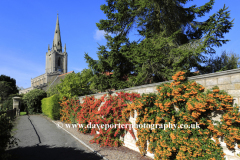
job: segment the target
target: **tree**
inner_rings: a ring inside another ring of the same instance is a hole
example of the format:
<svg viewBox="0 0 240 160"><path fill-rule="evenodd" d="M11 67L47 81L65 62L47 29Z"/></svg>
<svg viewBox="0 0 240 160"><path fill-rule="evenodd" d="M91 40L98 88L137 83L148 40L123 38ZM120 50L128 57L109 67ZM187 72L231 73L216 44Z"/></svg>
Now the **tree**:
<svg viewBox="0 0 240 160"><path fill-rule="evenodd" d="M207 55L215 53L214 47L220 47L229 40L224 39L224 34L228 32L233 25L233 21L229 21L230 17L230 13L225 6L216 13L209 17L206 21L200 22L196 21L197 17L202 17L211 10L214 4L214 0L211 0L203 6L198 7L194 5L190 7L184 7L188 0L127 0L108 0L106 5L102 5L101 8L107 16L107 20L101 20L97 25L98 29L117 35L113 37L106 36L108 41L106 47L101 46L99 60L95 61L86 56L87 61L97 75L95 81L101 82L106 77L100 76L99 71L104 72L117 72L117 75L125 75L129 77L128 86L140 85L152 81L157 81L170 80L172 76L176 71L183 70L189 75L192 68L201 68L201 63L205 63ZM138 33L141 37L138 41L130 41L126 38L135 26ZM117 70L119 64L124 64L124 67L130 69L126 72L125 70ZM104 89L112 87L109 83L112 81L108 79ZM112 63L116 58L119 63ZM112 51L106 51L108 47ZM137 76L131 76L133 72ZM119 83L120 86L125 83Z"/></svg>
<svg viewBox="0 0 240 160"><path fill-rule="evenodd" d="M60 84L54 84L56 85L52 85L48 88L47 93L47 97L50 97L56 94L59 94L58 89L58 85Z"/></svg>
<svg viewBox="0 0 240 160"><path fill-rule="evenodd" d="M40 113L42 112L41 107L41 100L47 96L46 92L43 90L38 89L34 89L30 91L23 96L23 101L27 107L27 111L29 114Z"/></svg>
<svg viewBox="0 0 240 160"><path fill-rule="evenodd" d="M113 38L111 36L107 35L106 37L108 41L107 46L108 47L102 46L100 46L99 49L98 56L99 60L97 61L93 60L91 57L90 58L86 52L85 57L85 58L90 67L93 71L93 76L91 79L92 83L91 84L91 89L96 89L102 92L108 89L120 89L125 88L131 86L126 81L126 77L130 74L133 69L134 66L126 56L124 56L124 52L130 51L129 50L128 46L122 47L120 46L125 43L129 43L127 38L123 37L117 37L119 38L117 42L115 42ZM113 73L108 75L107 74L111 72ZM107 48L111 50L109 52Z"/></svg>
<svg viewBox="0 0 240 160"><path fill-rule="evenodd" d="M0 100L3 101L9 96L9 95L18 93L18 90L16 84L16 80L5 75L1 75L0 78Z"/></svg>
<svg viewBox="0 0 240 160"><path fill-rule="evenodd" d="M67 75L66 76L65 78L61 80L61 83L57 85L57 89L60 96L60 98L67 97L65 98L70 98L76 96L80 96L90 94L93 92L90 89L90 83L89 81L93 74L92 74L91 70L87 69L84 69L84 70L78 73L71 73Z"/></svg>
<svg viewBox="0 0 240 160"><path fill-rule="evenodd" d="M215 72L228 70L233 69L239 68L240 63L239 60L240 56L232 52L228 52L227 54L226 50L222 52L221 56L218 56L214 58L213 57L209 58L209 59L206 65L201 71L202 74L211 73Z"/></svg>

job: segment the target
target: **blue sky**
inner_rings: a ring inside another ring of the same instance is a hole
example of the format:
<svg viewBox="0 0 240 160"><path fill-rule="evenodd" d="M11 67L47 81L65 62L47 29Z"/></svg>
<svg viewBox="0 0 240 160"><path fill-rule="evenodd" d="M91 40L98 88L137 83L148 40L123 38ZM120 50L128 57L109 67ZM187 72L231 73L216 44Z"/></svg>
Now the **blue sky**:
<svg viewBox="0 0 240 160"><path fill-rule="evenodd" d="M0 54L1 58L0 65L0 74L4 74L17 80L17 86L26 88L31 86L30 79L45 73L45 55L48 48L48 44L52 45L57 15L59 12L59 19L62 44L66 44L68 55L68 71L80 72L83 68L88 68L88 64L85 62L84 53L88 53L92 58L97 59L98 44L102 45L106 44L103 31L99 31L96 24L101 19L106 19L105 14L100 9L100 5L106 4L106 0L91 0L87 1L79 0L72 0L68 1L64 0L43 0L39 1L35 0L0 0ZM217 0L213 8L207 16L211 15L223 7L224 3L228 6L231 14L231 18L234 19L234 25L231 31L224 38L232 40L220 48L216 48L217 54L221 54L222 51L232 51L239 55L240 51L240 42L239 37L240 33L239 4L240 4L239 0L232 0L228 1L222 0ZM195 0L189 4L203 5L205 3L209 0ZM133 33L129 35L130 40L134 40L138 37Z"/></svg>

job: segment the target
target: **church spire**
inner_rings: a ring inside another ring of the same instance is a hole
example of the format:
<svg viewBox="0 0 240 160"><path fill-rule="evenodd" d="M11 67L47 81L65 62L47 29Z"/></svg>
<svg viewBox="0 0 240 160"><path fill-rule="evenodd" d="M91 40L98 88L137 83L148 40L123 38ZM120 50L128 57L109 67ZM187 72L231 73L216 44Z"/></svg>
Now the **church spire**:
<svg viewBox="0 0 240 160"><path fill-rule="evenodd" d="M62 46L60 33L59 20L58 15L57 13L57 18L55 31L54 36L53 43L53 47L52 45L53 50L56 50L62 52Z"/></svg>

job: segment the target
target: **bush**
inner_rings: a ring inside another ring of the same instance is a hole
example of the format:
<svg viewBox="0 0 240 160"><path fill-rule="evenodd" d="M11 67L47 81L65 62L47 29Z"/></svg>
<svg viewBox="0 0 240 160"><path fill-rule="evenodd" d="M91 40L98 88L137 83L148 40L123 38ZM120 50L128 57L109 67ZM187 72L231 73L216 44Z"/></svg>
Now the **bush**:
<svg viewBox="0 0 240 160"><path fill-rule="evenodd" d="M41 100L47 96L46 92L43 90L38 89L34 89L24 95L23 98L23 100L27 107L27 110L28 114L40 113L42 112L41 109Z"/></svg>
<svg viewBox="0 0 240 160"><path fill-rule="evenodd" d="M12 110L13 108L13 101L12 96L10 96L5 100L3 101L2 105L1 110Z"/></svg>
<svg viewBox="0 0 240 160"><path fill-rule="evenodd" d="M102 99L95 99L94 96L87 96L81 100L83 100L83 103L81 103L81 108L80 112L77 113L77 118L76 118L79 124L82 124L86 126L90 123L94 124L98 124L99 122L100 116L98 114L98 110L102 102L104 102L105 95L104 95L100 98ZM95 129L93 129L86 127L87 128L83 127L85 128L79 128L79 131L82 133L88 133L95 134Z"/></svg>
<svg viewBox="0 0 240 160"><path fill-rule="evenodd" d="M67 123L77 123L77 122L76 118L77 114L81 108L79 100L76 98L66 99L64 96L61 104L60 115L61 116L60 120Z"/></svg>
<svg viewBox="0 0 240 160"><path fill-rule="evenodd" d="M54 120L59 120L60 116L60 110L59 97L58 95L54 95L52 96L47 98L43 98L41 101L42 105L41 104L42 112L50 118Z"/></svg>
<svg viewBox="0 0 240 160"><path fill-rule="evenodd" d="M22 97L22 95L16 94L11 94L13 95L9 95L7 99L3 101L1 110L12 110L13 108L13 97L18 96L18 97ZM23 111L24 111L25 108L22 98L20 100L20 106L19 106L22 112Z"/></svg>
<svg viewBox="0 0 240 160"><path fill-rule="evenodd" d="M47 97L50 97L56 94L59 94L57 88L59 84L55 84L55 85L50 86L47 91ZM49 83L49 85L50 85L50 84Z"/></svg>
<svg viewBox="0 0 240 160"><path fill-rule="evenodd" d="M107 130L102 128L98 129L99 133L99 134L95 135L95 137L89 142L100 144L101 148L103 146L111 146L117 147L122 145L123 143L121 139L120 141L120 137L124 137L125 134L128 130L134 139L135 137L133 131L129 125L131 123L122 118L122 112L126 107L128 103L132 103L134 99L140 97L140 95L136 93L132 93L116 92L117 95L111 95L110 94L108 98L106 98L106 102L104 103L96 114L99 118L100 119L94 121L96 122L94 123L107 125L110 124L121 124L122 126L115 127L109 128ZM92 119L92 117L89 118ZM82 109L80 112L81 113Z"/></svg>
<svg viewBox="0 0 240 160"><path fill-rule="evenodd" d="M10 155L5 152L5 151L8 146L10 149L13 145L17 145L16 137L15 139L12 135L11 137L11 133L10 133L13 126L12 122L10 120L6 115L7 114L4 114L0 115L0 159L9 159L10 157Z"/></svg>
<svg viewBox="0 0 240 160"><path fill-rule="evenodd" d="M173 77L174 82L162 84L157 88L159 94L143 94L141 98L135 100L132 104L128 104L127 108L123 113L123 118L129 119L130 114L134 114L135 109L137 112L136 124L144 124L149 126L157 124L159 127L147 128L137 128L137 137L138 139L136 143L140 150L141 154L146 154L146 148L147 142L149 142L148 151L155 154L155 160L163 159L162 160L175 159L179 160L188 159L224 159L224 154L218 138L222 138L230 150L234 150L234 146L237 144L240 149L240 114L237 107L233 107L233 98L224 91L220 91L217 86L213 87L213 91L204 92L204 87L194 82L185 80L184 72L178 72ZM212 120L212 115L217 112L222 112L223 115L220 122ZM176 128L169 127L164 129L163 124L170 124L176 124ZM181 124L187 124L189 128L180 128ZM195 124L198 123L199 127Z"/></svg>

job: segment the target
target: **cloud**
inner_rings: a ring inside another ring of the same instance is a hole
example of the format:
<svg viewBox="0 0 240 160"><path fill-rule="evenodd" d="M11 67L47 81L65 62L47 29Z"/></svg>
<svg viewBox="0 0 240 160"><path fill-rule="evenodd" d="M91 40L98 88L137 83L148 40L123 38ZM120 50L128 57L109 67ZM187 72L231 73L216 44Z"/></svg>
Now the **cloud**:
<svg viewBox="0 0 240 160"><path fill-rule="evenodd" d="M107 33L103 30L96 30L94 37L95 40L101 40L106 38L103 36Z"/></svg>

